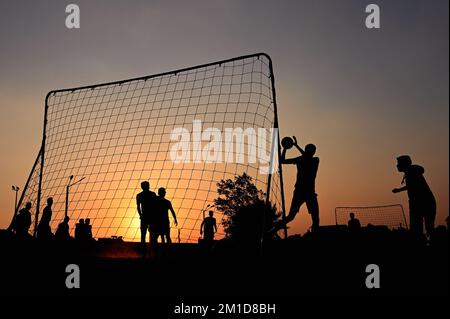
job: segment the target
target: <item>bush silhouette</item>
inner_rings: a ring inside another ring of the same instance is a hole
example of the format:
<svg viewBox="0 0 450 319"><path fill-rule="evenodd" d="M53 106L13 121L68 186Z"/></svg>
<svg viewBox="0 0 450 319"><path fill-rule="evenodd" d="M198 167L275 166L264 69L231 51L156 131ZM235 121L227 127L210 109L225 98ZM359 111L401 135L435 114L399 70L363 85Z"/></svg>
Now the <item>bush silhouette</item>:
<svg viewBox="0 0 450 319"><path fill-rule="evenodd" d="M229 179L225 180L221 180L218 184L218 192L219 196L215 201L216 208L225 215L222 223L227 238L235 241L246 246L258 246L260 242L262 233L265 233L273 227L274 222L278 219L279 215L276 210L276 207L270 203L266 204L264 197L264 191L258 190L251 177L245 173L241 175L235 176L234 180Z"/></svg>

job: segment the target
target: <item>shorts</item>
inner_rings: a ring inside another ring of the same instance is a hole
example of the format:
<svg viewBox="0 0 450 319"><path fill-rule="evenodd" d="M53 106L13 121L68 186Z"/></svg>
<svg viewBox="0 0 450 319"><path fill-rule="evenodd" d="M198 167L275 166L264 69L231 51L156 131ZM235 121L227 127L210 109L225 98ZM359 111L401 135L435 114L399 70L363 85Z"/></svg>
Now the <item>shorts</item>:
<svg viewBox="0 0 450 319"><path fill-rule="evenodd" d="M293 212L297 213L299 211L302 204L306 203L308 207L312 207L317 205L317 194L315 193L306 193L302 190L295 189L293 195L290 211ZM307 213L311 214L311 212L309 208Z"/></svg>

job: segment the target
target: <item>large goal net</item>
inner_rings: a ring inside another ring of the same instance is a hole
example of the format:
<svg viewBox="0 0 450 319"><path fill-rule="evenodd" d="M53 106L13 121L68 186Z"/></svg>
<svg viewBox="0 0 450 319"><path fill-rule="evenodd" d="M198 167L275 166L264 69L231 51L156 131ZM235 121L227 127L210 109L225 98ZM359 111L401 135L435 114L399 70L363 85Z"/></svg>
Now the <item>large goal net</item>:
<svg viewBox="0 0 450 319"><path fill-rule="evenodd" d="M347 225L349 219L350 213L354 213L356 218L359 219L362 226L366 226L370 224L375 226L379 226L381 225L386 226L392 229L402 228L406 228L408 227L403 208L403 206L399 204L392 205L359 207L336 207L335 210L336 225Z"/></svg>
<svg viewBox="0 0 450 319"><path fill-rule="evenodd" d="M72 234L76 222L81 218L90 218L95 238L121 236L126 240L135 241L140 240L139 219L136 208L136 194L141 191L141 181L149 181L152 192L164 187L178 217L178 228L171 224L171 239L186 242L198 241L203 209L212 203L217 196L217 182L245 172L252 177L257 187L265 192L268 200L281 211L284 205L281 184L282 177L278 162L279 150L278 126L273 72L270 57L264 54L256 54L150 76L76 88L50 91L46 99L44 130L42 146L19 203L22 208L26 202L31 202L34 210L42 211L48 197L54 197L52 224L53 232L65 216L67 186L70 182L67 210ZM219 226L217 238L224 237L223 229ZM34 218L31 234L35 231L38 219ZM219 223L223 217L217 212L216 218Z"/></svg>

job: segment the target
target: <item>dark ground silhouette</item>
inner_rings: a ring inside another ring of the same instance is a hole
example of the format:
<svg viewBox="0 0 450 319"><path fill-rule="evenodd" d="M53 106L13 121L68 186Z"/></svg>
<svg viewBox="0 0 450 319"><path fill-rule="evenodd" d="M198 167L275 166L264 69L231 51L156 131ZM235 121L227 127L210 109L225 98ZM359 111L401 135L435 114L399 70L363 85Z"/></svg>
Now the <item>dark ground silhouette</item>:
<svg viewBox="0 0 450 319"><path fill-rule="evenodd" d="M307 298L449 298L449 277L448 232L445 227L436 229L429 245L403 230L391 231L383 227L364 227L357 233L350 232L346 226L321 227L317 232L282 240L265 241L263 255L249 253L249 248L237 244L231 240L216 241L214 249L205 249L201 244L173 244L168 254L157 254L157 258L142 258L139 249L140 243L126 243L119 240L101 240L89 243L74 241L22 241L9 236L3 231L0 236L2 263L0 263L0 279L3 291L7 291L11 297L22 296L25 289L30 297L38 293L41 297L117 298L174 299L192 296L223 301L232 298L248 300L292 300ZM69 290L64 286L65 266L70 263L79 264L81 271L81 290ZM371 289L365 287L365 267L369 264L378 264L381 270L381 289ZM212 286L206 290L201 278L213 278ZM157 244L156 250L165 250L166 246Z"/></svg>

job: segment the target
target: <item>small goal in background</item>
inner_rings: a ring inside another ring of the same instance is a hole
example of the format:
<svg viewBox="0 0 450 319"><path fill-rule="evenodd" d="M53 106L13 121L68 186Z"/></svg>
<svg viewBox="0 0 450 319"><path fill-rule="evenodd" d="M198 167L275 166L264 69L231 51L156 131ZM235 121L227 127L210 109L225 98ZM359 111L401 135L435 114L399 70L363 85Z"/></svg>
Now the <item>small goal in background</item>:
<svg viewBox="0 0 450 319"><path fill-rule="evenodd" d="M335 207L335 213L336 225L347 225L350 218L350 213L354 213L356 218L358 219L363 227L370 224L376 226L386 226L391 229L408 228L403 206L399 204L392 205L373 206L361 207Z"/></svg>

